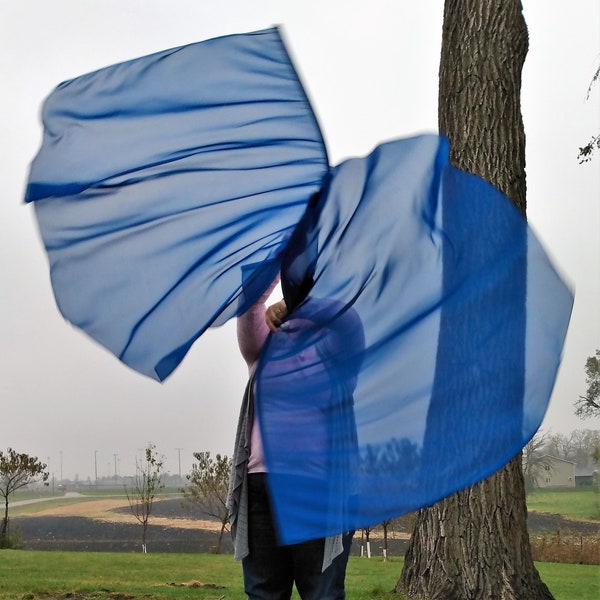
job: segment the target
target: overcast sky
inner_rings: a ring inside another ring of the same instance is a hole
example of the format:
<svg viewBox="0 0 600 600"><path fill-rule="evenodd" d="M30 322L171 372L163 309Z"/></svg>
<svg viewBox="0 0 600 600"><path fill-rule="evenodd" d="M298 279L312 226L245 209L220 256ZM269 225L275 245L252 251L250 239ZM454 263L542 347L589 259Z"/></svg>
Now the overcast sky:
<svg viewBox="0 0 600 600"><path fill-rule="evenodd" d="M110 64L219 35L263 29L275 24L283 24L286 40L317 114L334 164L349 156L365 154L383 140L437 130L437 83L443 0L368 0L302 0L0 0L0 174L3 187L0 203L0 403L0 446L36 455L49 464L56 478L94 477L114 474L116 454L118 474L133 474L136 454L150 441L157 445L171 473L190 471L193 451L206 450L230 454L247 369L238 354L232 323L203 336L167 383L159 384L133 372L64 321L56 309L49 282L47 261L30 208L22 200L29 164L41 142L40 103L59 82ZM600 158L579 166L576 151L600 130L600 84L586 101L587 88L600 60L600 2L596 0L523 0L531 46L523 73L523 110L527 140L528 218L564 276L576 289L575 306L559 375L543 429L563 433L579 428L600 428L599 420L580 421L573 414L573 401L585 391L584 361L600 346Z"/></svg>

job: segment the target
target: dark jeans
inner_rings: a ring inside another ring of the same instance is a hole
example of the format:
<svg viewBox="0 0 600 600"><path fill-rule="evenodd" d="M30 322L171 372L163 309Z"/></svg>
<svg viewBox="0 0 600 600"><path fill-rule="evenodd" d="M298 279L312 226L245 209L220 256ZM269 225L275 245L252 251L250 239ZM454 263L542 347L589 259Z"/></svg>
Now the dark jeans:
<svg viewBox="0 0 600 600"><path fill-rule="evenodd" d="M278 544L272 517L268 492L266 486L266 475L259 473L248 475L249 523L249 555L242 560L245 592L250 600L290 600L294 582L302 600L345 600L345 574L353 533L345 534L343 540L344 552L335 558L332 564L322 573L324 538L304 542L292 545L282 546Z"/></svg>

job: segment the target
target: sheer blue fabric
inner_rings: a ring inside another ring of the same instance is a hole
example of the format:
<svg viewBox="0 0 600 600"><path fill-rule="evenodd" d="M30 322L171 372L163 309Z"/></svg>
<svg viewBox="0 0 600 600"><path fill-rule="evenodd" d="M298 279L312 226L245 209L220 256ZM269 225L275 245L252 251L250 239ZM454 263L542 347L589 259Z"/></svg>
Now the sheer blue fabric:
<svg viewBox="0 0 600 600"><path fill-rule="evenodd" d="M35 202L37 218L50 261L53 289L61 313L131 367L155 379L164 379L176 368L196 338L210 325L219 325L249 306L279 271L279 253L327 171L328 163L319 127L276 28L249 34L224 37L169 50L117 65L62 83L47 99L43 108L44 136L42 146L31 167L25 200Z"/></svg>
<svg viewBox="0 0 600 600"><path fill-rule="evenodd" d="M258 374L257 401L275 510L286 544L373 524L432 503L487 476L511 459L535 433L543 418L559 363L573 299L515 206L491 185L448 164L448 142L439 136L423 136L382 144L367 158L352 159L333 169L321 196L313 201L294 233L282 262L282 284L288 305L297 307L286 324L268 340Z"/></svg>
<svg viewBox="0 0 600 600"><path fill-rule="evenodd" d="M53 288L62 314L134 369L161 381L170 374L203 331L245 311L267 288L279 270L290 317L263 347L256 380L256 399L274 509L283 543L292 543L370 525L433 502L494 472L522 448L542 422L557 371L573 298L525 221L508 199L484 181L450 166L446 139L432 134L382 144L369 155L329 168L319 127L276 28L182 47L107 68L60 85L44 104L44 141L32 167L25 200L35 202L39 225L49 256Z"/></svg>

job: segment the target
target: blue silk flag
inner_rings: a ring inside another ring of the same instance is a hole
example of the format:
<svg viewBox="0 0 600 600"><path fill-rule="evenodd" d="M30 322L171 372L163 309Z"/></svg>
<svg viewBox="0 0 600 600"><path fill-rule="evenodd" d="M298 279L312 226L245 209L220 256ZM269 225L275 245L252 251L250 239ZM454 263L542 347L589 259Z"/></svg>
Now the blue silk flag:
<svg viewBox="0 0 600 600"><path fill-rule="evenodd" d="M53 288L61 313L131 367L160 381L170 374L203 331L245 311L269 285L279 269L290 318L265 344L258 367L255 394L274 509L282 543L292 543L373 524L431 503L489 475L513 457L533 435L543 419L558 368L573 298L522 216L505 196L480 179L450 166L447 140L434 134L384 143L367 156L330 168L320 130L277 29L204 41L110 67L62 84L47 98L43 113L45 132L42 147L32 164L25 200L33 201L50 262Z"/></svg>
<svg viewBox="0 0 600 600"><path fill-rule="evenodd" d="M60 84L43 105L44 138L41 149L32 164L25 200L34 201L39 225L50 260L53 289L61 313L131 367L153 378L163 380L179 364L194 341L209 325L218 325L243 311L278 271L278 254L303 212L308 198L318 191L329 166L320 130L286 50L275 29L246 35L225 37L170 50L114 66Z"/></svg>

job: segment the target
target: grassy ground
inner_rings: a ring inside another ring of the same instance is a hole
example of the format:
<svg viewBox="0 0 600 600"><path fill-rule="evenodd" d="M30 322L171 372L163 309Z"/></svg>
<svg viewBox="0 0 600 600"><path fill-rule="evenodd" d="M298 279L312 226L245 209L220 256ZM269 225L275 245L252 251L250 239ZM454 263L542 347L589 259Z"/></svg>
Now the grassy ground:
<svg viewBox="0 0 600 600"><path fill-rule="evenodd" d="M16 551L4 550L0 552L0 600L50 600L54 598L77 600L142 600L160 599L169 600L244 600L240 565L229 555L154 554ZM389 593L402 570L402 559L394 559L384 563L381 559L351 557L347 577L347 600L404 600L401 595ZM600 567L540 563L536 566L557 600L596 600L600 594ZM200 582L206 587L191 587L182 585L193 581Z"/></svg>
<svg viewBox="0 0 600 600"><path fill-rule="evenodd" d="M559 514L566 517L577 519L600 521L600 493L597 487L590 487L588 488L575 488L560 490L536 490L527 494L527 505L529 510Z"/></svg>
<svg viewBox="0 0 600 600"><path fill-rule="evenodd" d="M0 551L0 600L159 600L244 600L240 565L229 555L218 556L207 554L154 554L74 552ZM390 593L402 570L402 560L397 557L384 564L379 557L370 559L351 557L347 577L347 600L404 600L401 595ZM576 564L555 564L544 562L537 564L540 574L557 600L595 600L600 598L600 567ZM529 510L561 515L569 518L591 521L600 525L600 497L597 489L538 490L529 494L527 500ZM62 505L96 499L100 496L122 496L122 489L85 490L87 498L61 498L40 504L12 507L11 516L31 514L54 505ZM47 492L16 494L10 501L53 496ZM565 539L561 530L562 539L553 546L548 536L535 540L539 544L552 548L564 545ZM203 582L207 587L189 587L181 585L193 581ZM539 560L564 560L537 553ZM588 547L591 552L598 552L598 545Z"/></svg>

